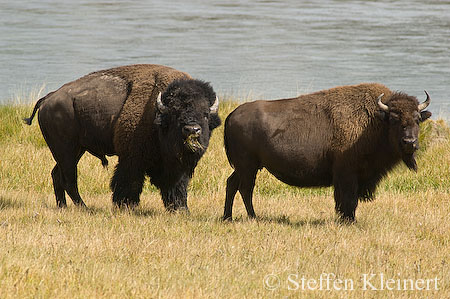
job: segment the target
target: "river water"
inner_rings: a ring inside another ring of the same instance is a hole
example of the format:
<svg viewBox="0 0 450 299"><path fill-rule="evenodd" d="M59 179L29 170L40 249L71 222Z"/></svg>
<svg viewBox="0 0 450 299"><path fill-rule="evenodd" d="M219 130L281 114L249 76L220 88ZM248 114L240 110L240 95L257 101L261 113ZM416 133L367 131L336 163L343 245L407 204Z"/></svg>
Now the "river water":
<svg viewBox="0 0 450 299"><path fill-rule="evenodd" d="M448 118L450 111L450 1L417 1L411 0L387 1L330 1L218 1L170 1L164 0L142 1L66 1L10 1L0 0L0 103L22 97L22 101L36 101L29 96L45 84L42 95L92 71L126 64L145 63L164 64L189 73L196 78L209 81L220 95L256 99L272 99L289 97L335 86L365 82L381 82L391 88L425 99L424 88L432 97L431 110L435 116Z"/></svg>

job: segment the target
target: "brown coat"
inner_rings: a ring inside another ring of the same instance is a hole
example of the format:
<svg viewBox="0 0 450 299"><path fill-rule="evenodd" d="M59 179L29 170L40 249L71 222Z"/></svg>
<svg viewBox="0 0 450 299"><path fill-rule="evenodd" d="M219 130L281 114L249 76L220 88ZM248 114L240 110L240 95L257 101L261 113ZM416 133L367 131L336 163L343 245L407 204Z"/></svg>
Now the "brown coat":
<svg viewBox="0 0 450 299"><path fill-rule="evenodd" d="M358 199L363 200L372 199L376 187L381 178L396 164L403 160L408 167L415 170L417 168L414 153L418 146L419 122L428 118L432 114L427 111L420 111L418 99L403 93L393 92L383 85L374 83L366 83L357 85L337 87L289 99L245 103L234 110L226 119L224 141L229 162L236 169L228 179L224 218L231 218L232 202L237 189L241 192L249 215L255 216L251 200L257 169L265 168L280 180L288 184L302 187L323 186L334 186L337 212L347 220L353 220ZM378 102L381 95L382 103Z"/></svg>

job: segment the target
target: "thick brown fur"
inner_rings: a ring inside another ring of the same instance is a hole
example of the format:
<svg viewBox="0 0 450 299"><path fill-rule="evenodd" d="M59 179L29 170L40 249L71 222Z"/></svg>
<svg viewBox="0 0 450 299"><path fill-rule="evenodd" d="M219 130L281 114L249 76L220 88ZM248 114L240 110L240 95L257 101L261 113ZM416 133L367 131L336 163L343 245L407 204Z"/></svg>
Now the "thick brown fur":
<svg viewBox="0 0 450 299"><path fill-rule="evenodd" d="M187 208L186 189L195 166L206 149L212 129L221 124L216 112L212 114L210 106L215 103L216 97L210 85L202 81L192 79L188 74L168 67L159 65L142 64L125 66L94 72L64 85L59 89L50 93L38 101L30 118L24 119L29 126L37 110L41 131L57 163L52 172L57 205L61 207L66 206L65 192L67 192L76 205L85 205L78 192L77 179L77 162L86 151L101 159L103 165L108 164L105 155L119 155L119 161L111 185L114 203L120 206L124 205L133 206L138 204L145 175L149 175L153 183L157 182L163 196L164 205L169 209ZM201 151L193 153L183 147L185 136L178 132L184 129L175 117L171 117L159 111L156 104L158 95L162 92L162 100L173 97L173 92L166 92L171 85L173 90L186 91L183 98L175 97L174 101L185 101L184 105L176 104L187 111L178 110L168 107L173 116L180 114L190 114L188 128L202 128L201 134L197 134L199 143L203 145ZM156 117L160 117L173 119L169 130L177 139L166 141ZM181 156L191 163L179 163L175 169L173 164L163 164L167 161L178 161ZM170 147L161 151L161 146L168 143L179 149L176 154Z"/></svg>
<svg viewBox="0 0 450 299"><path fill-rule="evenodd" d="M227 182L227 195L224 214L225 219L231 218L233 198L237 190L241 191L249 216L255 216L251 199L257 169L265 168L279 179L288 184L302 187L323 186L335 186L336 209L339 215L346 220L353 221L358 200L371 200L379 180L396 164L403 160L408 167L415 170L417 166L414 157L414 152L417 148L418 123L432 115L428 111L418 112L418 100L403 93L393 92L383 85L373 83L338 87L301 96L297 98L272 101L259 101L243 104L230 114L225 121L225 147L230 164L236 169ZM382 93L383 103L389 106L389 112L381 110L377 100ZM405 145L401 138L414 140L411 144ZM401 126L409 128L403 132Z"/></svg>
<svg viewBox="0 0 450 299"><path fill-rule="evenodd" d="M106 75L116 76L121 78L128 83L128 96L115 126L114 135L114 143L115 149L118 155L125 154L132 154L138 147L135 142L140 143L144 140L152 142L149 138L152 134L151 130L154 120L156 99L159 93L164 91L170 83L177 79L193 79L187 73L181 72L174 69L158 65L146 66L134 65L113 69L103 72Z"/></svg>

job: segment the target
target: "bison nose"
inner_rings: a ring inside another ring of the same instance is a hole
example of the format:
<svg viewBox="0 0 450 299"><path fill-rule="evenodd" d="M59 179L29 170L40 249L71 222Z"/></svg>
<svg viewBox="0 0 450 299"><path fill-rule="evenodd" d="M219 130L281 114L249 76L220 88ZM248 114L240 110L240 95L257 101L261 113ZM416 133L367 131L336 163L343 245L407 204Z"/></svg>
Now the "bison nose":
<svg viewBox="0 0 450 299"><path fill-rule="evenodd" d="M418 147L417 146L417 138L411 137L406 137L402 138L403 143L408 146L412 146L414 148Z"/></svg>
<svg viewBox="0 0 450 299"><path fill-rule="evenodd" d="M417 140L417 138L411 137L406 137L402 138L402 141L406 144L414 144Z"/></svg>
<svg viewBox="0 0 450 299"><path fill-rule="evenodd" d="M187 125L183 127L182 131L185 137L187 137L193 135L197 135L197 136L201 134L201 127L198 125Z"/></svg>

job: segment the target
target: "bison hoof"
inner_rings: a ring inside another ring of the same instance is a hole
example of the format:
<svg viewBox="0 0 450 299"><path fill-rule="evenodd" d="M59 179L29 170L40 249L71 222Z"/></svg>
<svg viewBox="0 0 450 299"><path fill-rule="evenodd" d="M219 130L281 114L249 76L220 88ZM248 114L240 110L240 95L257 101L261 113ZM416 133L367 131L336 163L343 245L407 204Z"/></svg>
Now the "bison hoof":
<svg viewBox="0 0 450 299"><path fill-rule="evenodd" d="M78 208L87 209L87 208L86 204L82 201L80 202L79 202L75 204Z"/></svg>
<svg viewBox="0 0 450 299"><path fill-rule="evenodd" d="M57 207L60 208L67 208L67 203L65 202L60 201L58 202L57 200Z"/></svg>
<svg viewBox="0 0 450 299"><path fill-rule="evenodd" d="M139 204L139 202L132 201L128 200L125 199L125 200L118 202L115 201L113 202L115 207L122 209L132 209L136 208Z"/></svg>
<svg viewBox="0 0 450 299"><path fill-rule="evenodd" d="M171 213L177 213L189 215L190 213L190 212L187 206L176 207L172 205L167 207L166 206L166 210Z"/></svg>
<svg viewBox="0 0 450 299"><path fill-rule="evenodd" d="M229 215L225 215L222 217L222 221L227 222L232 222L232 217L231 215L227 216Z"/></svg>
<svg viewBox="0 0 450 299"><path fill-rule="evenodd" d="M354 216L342 216L340 218L339 216L339 221L342 225L343 224L347 225L354 224L356 221Z"/></svg>
<svg viewBox="0 0 450 299"><path fill-rule="evenodd" d="M181 207L179 207L174 210L178 213L189 215L190 213L190 212L187 206L183 207L185 206Z"/></svg>
<svg viewBox="0 0 450 299"><path fill-rule="evenodd" d="M184 205L171 203L172 204L165 204L165 207L168 212L172 213L177 212L189 214L190 212L187 206L188 205Z"/></svg>

